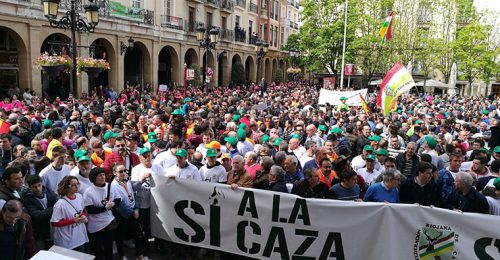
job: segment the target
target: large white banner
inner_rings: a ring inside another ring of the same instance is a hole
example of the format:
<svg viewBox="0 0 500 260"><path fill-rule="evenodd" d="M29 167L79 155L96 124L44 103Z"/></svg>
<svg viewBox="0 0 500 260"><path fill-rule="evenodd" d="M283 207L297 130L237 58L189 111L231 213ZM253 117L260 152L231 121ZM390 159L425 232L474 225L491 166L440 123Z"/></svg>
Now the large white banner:
<svg viewBox="0 0 500 260"><path fill-rule="evenodd" d="M359 96L360 93L364 97L366 97L367 91L369 89L364 89L353 91L334 91L322 88L320 91L318 102L319 105L323 105L327 103L337 106L341 104L340 98L343 96L347 98L346 104L349 106L361 106L361 99Z"/></svg>
<svg viewBox="0 0 500 260"><path fill-rule="evenodd" d="M185 180L172 180L162 176L154 176L155 180L152 189L153 198L151 216L152 232L154 236L179 243L229 252L259 259L344 259L355 260L378 259L390 260L421 259L500 259L500 220L498 216L464 213L415 205L351 202L329 200L305 199L293 195L243 188L232 190L226 185Z"/></svg>

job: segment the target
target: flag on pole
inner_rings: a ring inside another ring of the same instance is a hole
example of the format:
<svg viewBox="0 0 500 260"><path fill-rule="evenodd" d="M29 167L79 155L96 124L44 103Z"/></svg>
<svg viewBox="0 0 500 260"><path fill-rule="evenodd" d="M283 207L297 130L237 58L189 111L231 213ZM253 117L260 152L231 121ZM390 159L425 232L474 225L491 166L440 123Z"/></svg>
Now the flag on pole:
<svg viewBox="0 0 500 260"><path fill-rule="evenodd" d="M6 122L2 119L0 119L0 134L9 133L11 124Z"/></svg>
<svg viewBox="0 0 500 260"><path fill-rule="evenodd" d="M392 10L389 15L386 19L382 25L381 29L379 31L379 35L381 39L381 43L383 44L388 41L392 38L392 23L394 15Z"/></svg>
<svg viewBox="0 0 500 260"><path fill-rule="evenodd" d="M377 100L377 106L381 108L384 116L387 116L392 111L396 108L397 100L398 97L405 92L409 91L415 84L410 72L398 61L389 71L384 78L382 82Z"/></svg>
<svg viewBox="0 0 500 260"><path fill-rule="evenodd" d="M361 94L360 92L359 95L361 100L361 104L364 111L368 114L370 113L370 110L364 98Z"/></svg>

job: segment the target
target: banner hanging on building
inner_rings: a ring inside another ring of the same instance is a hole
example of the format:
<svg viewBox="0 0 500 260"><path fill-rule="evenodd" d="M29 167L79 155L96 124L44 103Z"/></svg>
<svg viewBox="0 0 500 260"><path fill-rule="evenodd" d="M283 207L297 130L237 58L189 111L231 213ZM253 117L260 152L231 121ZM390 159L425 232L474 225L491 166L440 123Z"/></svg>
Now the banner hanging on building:
<svg viewBox="0 0 500 260"><path fill-rule="evenodd" d="M228 185L183 180L172 180L162 176L154 176L154 183L152 189L151 227L154 236L178 243L218 250L259 259L345 259L353 260L374 259L400 260L407 259L500 259L500 229L495 228L500 220L497 216L454 212L447 210L414 205L350 202L327 200L305 199L289 194L242 188L232 191Z"/></svg>
<svg viewBox="0 0 500 260"><path fill-rule="evenodd" d="M319 105L323 105L327 103L337 106L341 104L340 98L343 96L347 98L346 104L349 106L361 106L362 102L360 96L365 97L367 93L367 89L364 89L352 91L334 91L322 88L320 91L318 102Z"/></svg>

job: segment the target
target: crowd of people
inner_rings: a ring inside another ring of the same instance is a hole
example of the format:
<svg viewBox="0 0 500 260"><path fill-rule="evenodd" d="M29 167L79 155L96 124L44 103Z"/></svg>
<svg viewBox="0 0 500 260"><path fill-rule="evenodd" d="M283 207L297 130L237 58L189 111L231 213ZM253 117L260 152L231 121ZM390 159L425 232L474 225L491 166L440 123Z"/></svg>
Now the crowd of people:
<svg viewBox="0 0 500 260"><path fill-rule="evenodd" d="M382 117L375 105L376 96L370 94L367 98L369 110L347 104L343 96L340 105L317 106L320 87L299 81L278 84L253 84L212 89L206 94L201 88L190 88L185 97L176 89L153 94L147 89L126 86L122 92L117 94L101 87L98 93L77 99L71 95L67 98L42 99L31 93L19 100L16 95L0 101L0 130L8 127L0 137L0 208L0 253L3 259L28 259L39 250L45 250L54 245L92 254L99 259L127 259L124 248L133 248L137 259L147 259L151 249L168 250L168 258L175 259L183 250L158 239L150 245L151 232L150 217L152 175L160 175L175 179L228 184L233 189L244 187L294 194L306 198L375 202L420 204L465 212L500 215L500 143L499 134L500 102L494 98L417 94L408 94L401 97L396 110L388 117Z"/></svg>

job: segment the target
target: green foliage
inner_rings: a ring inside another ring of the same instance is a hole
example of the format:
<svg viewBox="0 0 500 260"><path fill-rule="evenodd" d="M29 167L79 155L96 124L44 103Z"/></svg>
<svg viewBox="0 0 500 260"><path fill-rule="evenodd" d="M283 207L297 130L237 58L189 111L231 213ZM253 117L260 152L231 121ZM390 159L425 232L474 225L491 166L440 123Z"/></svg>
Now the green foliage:
<svg viewBox="0 0 500 260"><path fill-rule="evenodd" d="M187 84L195 87L199 87L202 86L202 82L201 71L200 67L196 64L193 64L191 67L191 69L194 69L194 80L189 80L188 79Z"/></svg>
<svg viewBox="0 0 500 260"><path fill-rule="evenodd" d="M243 66L241 63L237 63L232 66L231 77L231 81L235 84L239 85L243 85L245 82L245 71Z"/></svg>
<svg viewBox="0 0 500 260"><path fill-rule="evenodd" d="M276 84L281 84L279 83L283 82L283 73L284 73L282 69L280 68L279 67L276 71L275 79L274 80Z"/></svg>

